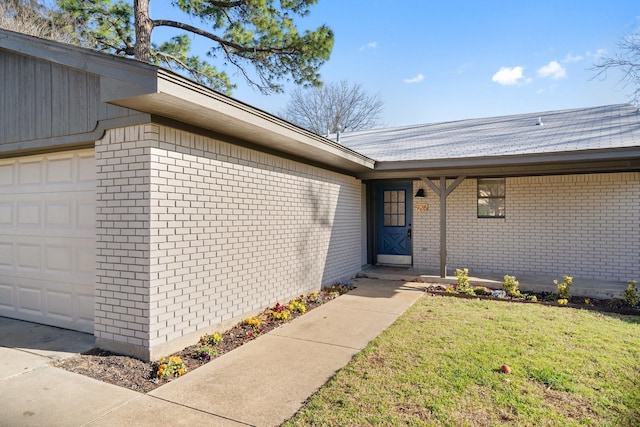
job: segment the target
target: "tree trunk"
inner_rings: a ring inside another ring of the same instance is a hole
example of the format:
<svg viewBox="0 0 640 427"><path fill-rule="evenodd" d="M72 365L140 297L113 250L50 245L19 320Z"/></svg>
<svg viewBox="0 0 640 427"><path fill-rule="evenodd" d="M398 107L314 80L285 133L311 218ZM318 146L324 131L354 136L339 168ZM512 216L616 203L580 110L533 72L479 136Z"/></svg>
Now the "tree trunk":
<svg viewBox="0 0 640 427"><path fill-rule="evenodd" d="M150 0L134 0L135 33L136 38L135 42L134 53L135 58L141 61L148 62L152 61L150 52L151 46L151 34L153 27L153 23L149 16L149 4Z"/></svg>

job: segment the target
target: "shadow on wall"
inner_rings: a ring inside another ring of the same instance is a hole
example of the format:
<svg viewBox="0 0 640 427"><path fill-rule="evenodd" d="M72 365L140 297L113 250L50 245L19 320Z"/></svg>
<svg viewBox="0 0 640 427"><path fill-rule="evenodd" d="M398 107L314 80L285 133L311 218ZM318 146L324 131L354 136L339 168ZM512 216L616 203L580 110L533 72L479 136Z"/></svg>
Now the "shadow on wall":
<svg viewBox="0 0 640 427"><path fill-rule="evenodd" d="M361 231L362 214L361 209L361 192L360 183L354 179L352 186L344 182L332 184L338 188L337 199L334 192L322 194L317 192L311 185L311 195L314 219L314 224L325 232L329 229L329 236L322 253L323 261L321 286L328 285L335 281L350 278L359 272L361 265L361 241L363 237Z"/></svg>

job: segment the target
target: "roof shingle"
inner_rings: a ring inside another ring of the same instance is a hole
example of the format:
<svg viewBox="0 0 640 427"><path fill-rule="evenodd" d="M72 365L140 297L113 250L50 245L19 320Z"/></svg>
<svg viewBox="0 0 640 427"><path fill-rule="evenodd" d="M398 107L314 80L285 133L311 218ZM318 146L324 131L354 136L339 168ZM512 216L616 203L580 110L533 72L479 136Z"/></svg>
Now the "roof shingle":
<svg viewBox="0 0 640 427"><path fill-rule="evenodd" d="M402 161L463 158L568 152L636 147L640 147L640 115L637 107L629 104L619 104L606 106L466 120L442 123L418 125L345 133L340 135L340 143L377 161Z"/></svg>

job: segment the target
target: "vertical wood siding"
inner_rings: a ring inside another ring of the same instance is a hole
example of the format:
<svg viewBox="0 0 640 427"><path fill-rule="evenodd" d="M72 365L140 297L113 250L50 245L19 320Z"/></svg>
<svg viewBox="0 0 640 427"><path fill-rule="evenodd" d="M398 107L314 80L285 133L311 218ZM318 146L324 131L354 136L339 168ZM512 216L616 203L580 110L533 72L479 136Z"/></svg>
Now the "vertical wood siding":
<svg viewBox="0 0 640 427"><path fill-rule="evenodd" d="M0 50L0 152L7 144L76 135L89 132L95 128L99 120L122 117L132 114L131 110L100 103L100 77L94 74L2 50Z"/></svg>

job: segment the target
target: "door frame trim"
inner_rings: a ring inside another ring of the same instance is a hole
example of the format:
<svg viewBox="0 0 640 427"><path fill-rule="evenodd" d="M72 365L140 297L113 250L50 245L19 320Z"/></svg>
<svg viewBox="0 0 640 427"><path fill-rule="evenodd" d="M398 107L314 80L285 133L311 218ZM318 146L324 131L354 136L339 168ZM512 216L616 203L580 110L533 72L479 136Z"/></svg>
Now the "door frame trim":
<svg viewBox="0 0 640 427"><path fill-rule="evenodd" d="M407 185L411 188L409 196L410 213L413 225L413 196L414 180L382 180L380 181L371 181L367 182L367 194L368 198L367 205L368 228L367 243L368 253L367 260L370 265L382 264L412 266L413 264L413 238L410 242L410 255L388 255L382 254L382 260L377 253L377 239L378 221L377 208L379 204L377 197L377 191L379 186L394 185Z"/></svg>

